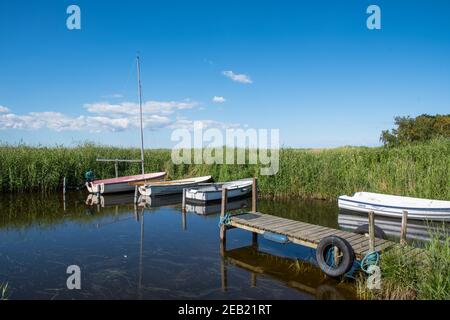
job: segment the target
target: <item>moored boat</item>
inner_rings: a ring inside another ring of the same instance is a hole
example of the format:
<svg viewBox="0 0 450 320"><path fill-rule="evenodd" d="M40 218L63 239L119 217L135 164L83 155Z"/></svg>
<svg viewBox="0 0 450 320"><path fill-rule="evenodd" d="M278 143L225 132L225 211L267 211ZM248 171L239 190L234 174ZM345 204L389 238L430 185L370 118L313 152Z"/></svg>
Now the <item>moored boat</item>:
<svg viewBox="0 0 450 320"><path fill-rule="evenodd" d="M166 174L166 172L157 172L155 173L142 174L129 176L99 180L90 181L86 182L86 187L90 193L98 194L126 192L134 191L135 187L129 183L133 183L151 180L155 180L163 178Z"/></svg>
<svg viewBox="0 0 450 320"><path fill-rule="evenodd" d="M358 212L369 213L367 212L372 211L377 215L396 218L401 218L404 210L408 211L408 219L446 221L450 220L450 201L436 200L408 197L365 192L358 192L351 196L342 195L338 199L338 208Z"/></svg>
<svg viewBox="0 0 450 320"><path fill-rule="evenodd" d="M186 200L192 202L203 202L216 201L220 200L222 196L222 192L223 188L227 188L227 197L228 199L246 196L252 191L252 187L253 179L242 179L240 180L221 183L212 183L208 185L189 188L186 192Z"/></svg>
<svg viewBox="0 0 450 320"><path fill-rule="evenodd" d="M132 185L139 185L139 191L141 195L146 196L155 196L182 193L184 188L190 188L209 181L213 177L209 176L204 176L202 177L197 177L178 180L174 180L154 182L142 182L132 183Z"/></svg>

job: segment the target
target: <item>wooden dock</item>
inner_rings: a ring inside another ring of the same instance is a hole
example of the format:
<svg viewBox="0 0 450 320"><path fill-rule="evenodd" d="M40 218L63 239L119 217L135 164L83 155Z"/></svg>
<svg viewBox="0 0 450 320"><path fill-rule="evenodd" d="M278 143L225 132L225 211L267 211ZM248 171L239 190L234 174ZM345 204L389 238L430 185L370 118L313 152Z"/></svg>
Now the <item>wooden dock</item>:
<svg viewBox="0 0 450 320"><path fill-rule="evenodd" d="M265 214L258 212L250 212L231 216L228 225L232 227L238 228L258 234L262 234L269 232L286 236L289 241L293 243L316 249L320 241L325 237L334 235L342 238L348 241L353 248L356 258L360 260L371 251L369 247L369 238L364 235L354 233L316 225ZM375 251L381 252L397 244L387 240L375 238Z"/></svg>
<svg viewBox="0 0 450 320"><path fill-rule="evenodd" d="M369 212L369 217L368 234L360 234L288 219L281 217L262 213L257 211L257 180L253 179L252 206L252 211L233 215L226 214L227 206L227 190L223 188L222 197L220 236L221 252L226 252L226 233L228 229L237 228L252 232L252 245L257 245L258 235L262 235L272 240L284 243L290 242L296 244L319 250L325 250L325 245L330 245L335 250L333 255L336 263L343 257L343 251L338 246L335 241L345 241L344 246L351 247L346 254L352 256L349 252L353 251L353 258L360 261L370 253L375 252L381 253L396 246L403 246L405 256L418 258L424 251L418 248L406 246L407 212L404 212L401 244L375 237L375 217L373 212ZM320 249L319 244L324 240Z"/></svg>

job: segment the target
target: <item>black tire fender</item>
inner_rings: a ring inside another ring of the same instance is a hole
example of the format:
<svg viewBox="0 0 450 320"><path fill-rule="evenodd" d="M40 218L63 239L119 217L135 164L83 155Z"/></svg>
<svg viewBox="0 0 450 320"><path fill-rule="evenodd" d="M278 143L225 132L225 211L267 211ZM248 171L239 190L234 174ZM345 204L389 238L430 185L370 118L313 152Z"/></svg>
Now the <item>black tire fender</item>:
<svg viewBox="0 0 450 320"><path fill-rule="evenodd" d="M351 245L344 239L340 237L336 236L327 236L320 241L317 247L316 252L316 258L318 265L323 272L327 275L331 277L339 277L345 274L352 268L355 258L354 251ZM329 250L334 247L336 247L340 250L342 257L339 264L336 266L333 265L331 266L327 263L326 258Z"/></svg>
<svg viewBox="0 0 450 320"><path fill-rule="evenodd" d="M375 225L374 228L375 237L378 238L386 240L388 238L383 230L383 229ZM356 228L354 232L358 234L360 234L364 235L369 233L369 225L367 224L363 224Z"/></svg>

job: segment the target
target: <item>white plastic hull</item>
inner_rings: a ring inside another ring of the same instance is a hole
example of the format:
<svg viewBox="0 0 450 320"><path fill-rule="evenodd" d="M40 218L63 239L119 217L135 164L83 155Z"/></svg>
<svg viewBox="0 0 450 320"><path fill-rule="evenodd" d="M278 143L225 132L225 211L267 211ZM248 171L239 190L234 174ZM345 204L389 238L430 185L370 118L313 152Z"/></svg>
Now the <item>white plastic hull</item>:
<svg viewBox="0 0 450 320"><path fill-rule="evenodd" d="M90 193L98 194L112 193L129 192L134 191L135 187L131 185L128 184L128 182L121 183L107 184L96 184L88 182L87 181L86 186L87 188Z"/></svg>
<svg viewBox="0 0 450 320"><path fill-rule="evenodd" d="M227 188L227 198L230 199L234 198L243 197L247 195L252 192L252 180L245 179L247 180L240 180L231 182L216 184L211 184L211 186L188 189L186 192L186 200L194 202L208 202L221 200L222 194L222 188L225 187Z"/></svg>
<svg viewBox="0 0 450 320"><path fill-rule="evenodd" d="M439 221L450 221L450 201L433 200L405 197L394 196L368 193L356 193L354 197L344 196L338 197L338 205L340 209L354 211L352 212L367 213L372 210L376 215L394 218L401 218L404 210L408 211L408 219Z"/></svg>
<svg viewBox="0 0 450 320"><path fill-rule="evenodd" d="M144 196L157 196L166 195L181 194L185 188L190 188L196 186L200 184L206 182L211 179L211 176L202 177L175 181L167 181L167 183L150 184L139 187L139 193Z"/></svg>

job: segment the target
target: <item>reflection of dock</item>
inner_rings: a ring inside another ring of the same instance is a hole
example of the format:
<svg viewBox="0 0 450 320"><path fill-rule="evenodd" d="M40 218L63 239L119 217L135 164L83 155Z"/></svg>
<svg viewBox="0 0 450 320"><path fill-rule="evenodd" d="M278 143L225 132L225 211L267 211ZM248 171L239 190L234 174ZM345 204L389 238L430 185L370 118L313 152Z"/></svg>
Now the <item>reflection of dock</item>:
<svg viewBox="0 0 450 320"><path fill-rule="evenodd" d="M281 282L292 288L296 289L309 294L318 299L335 299L354 298L352 287L348 284L325 278L322 272L314 265L308 262L290 258L279 257L263 252L259 251L257 247L253 245L222 252L221 269L222 290L226 291L228 287L228 266L231 265L246 270L250 273L249 285L253 287L257 287L257 276L266 276Z"/></svg>

